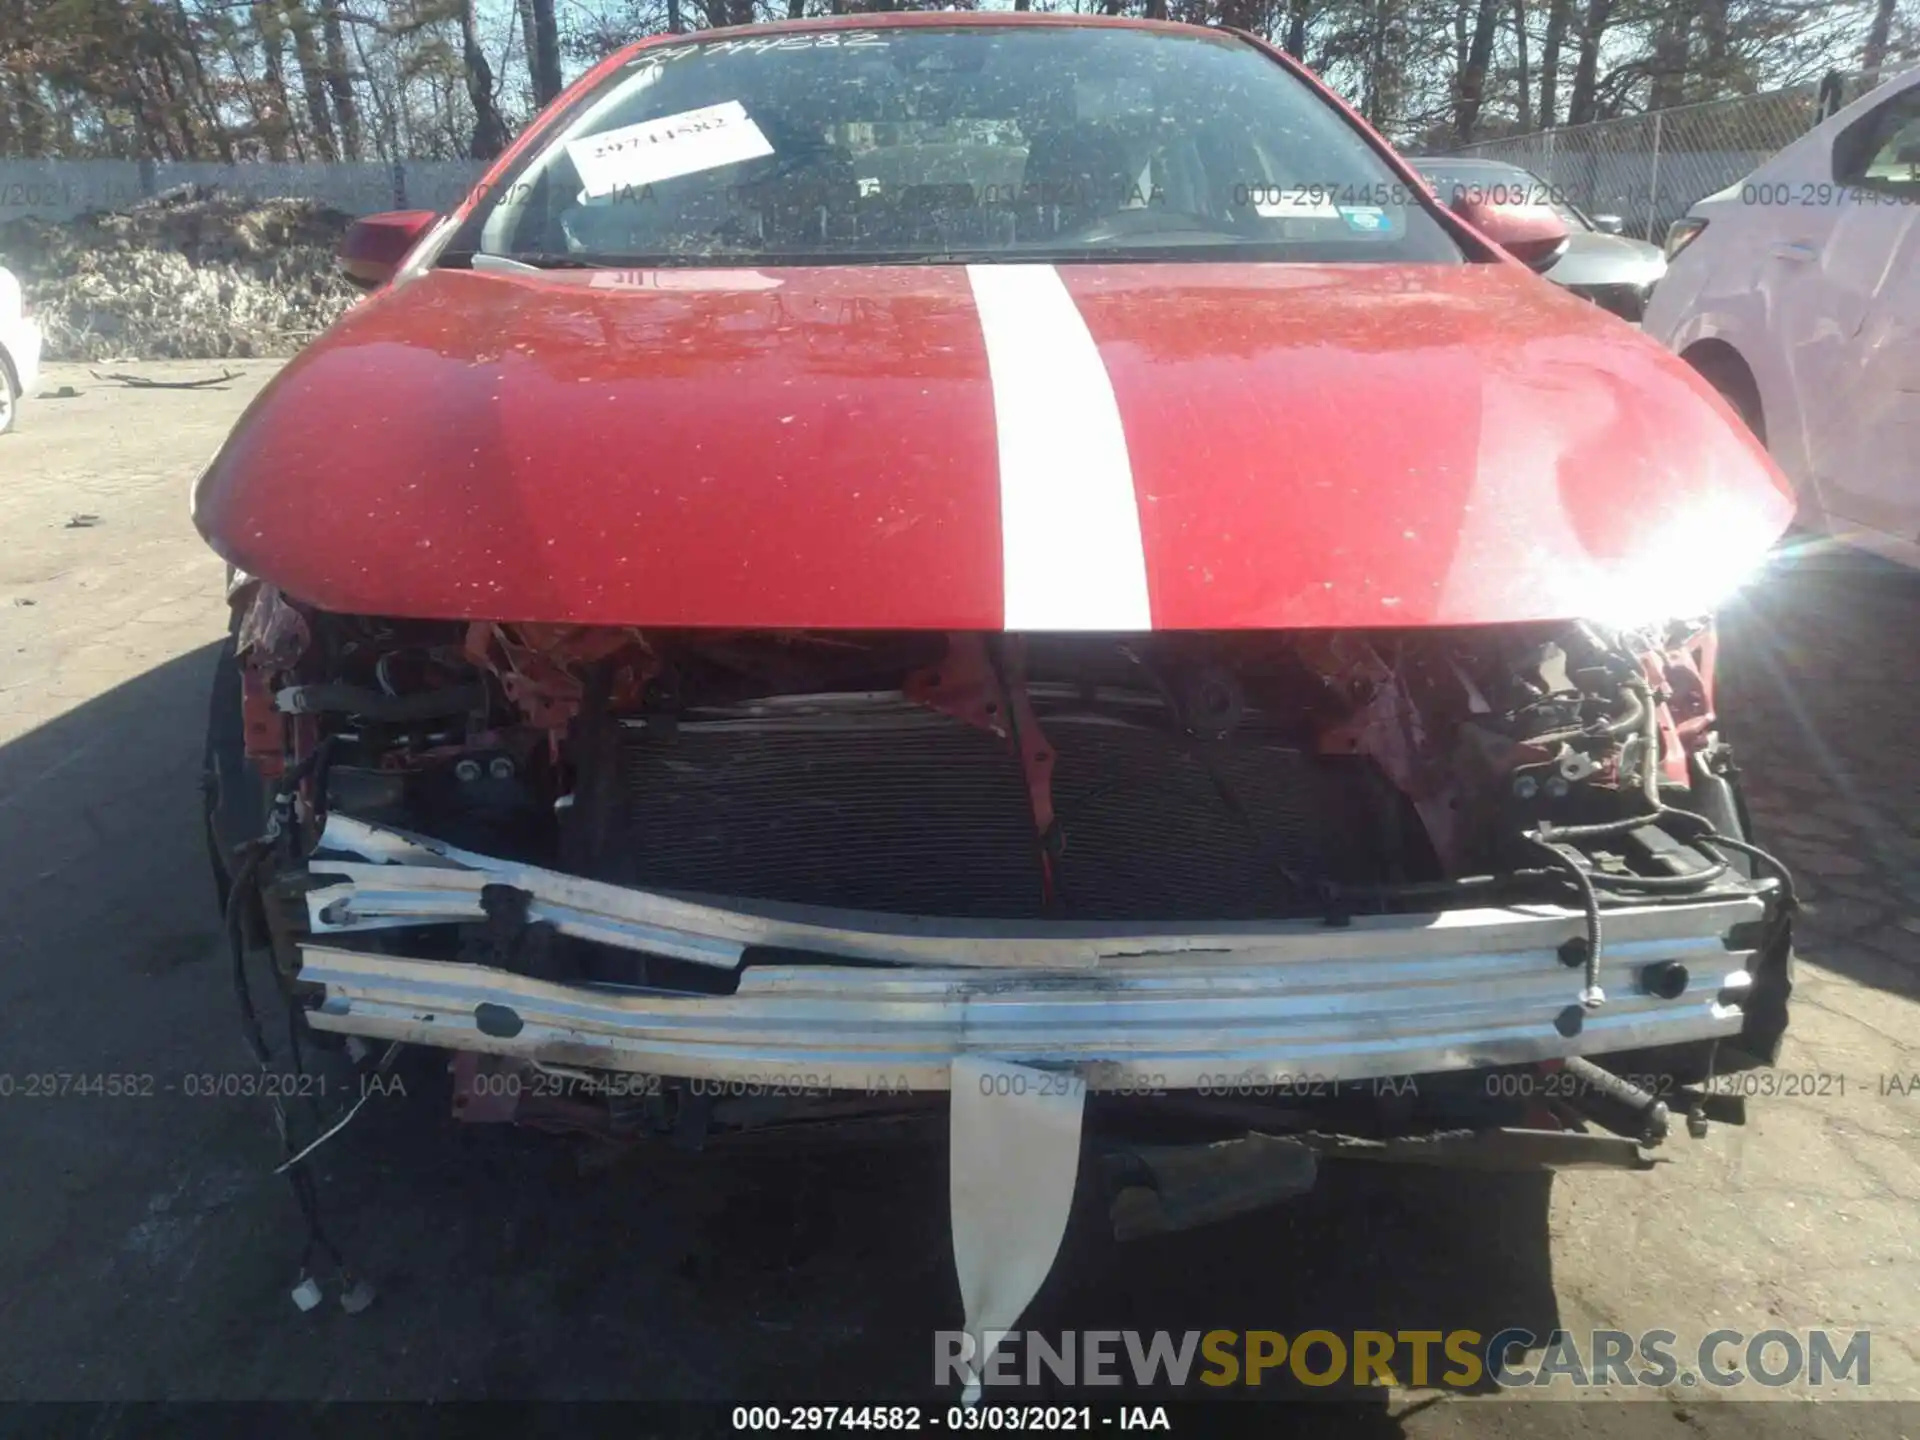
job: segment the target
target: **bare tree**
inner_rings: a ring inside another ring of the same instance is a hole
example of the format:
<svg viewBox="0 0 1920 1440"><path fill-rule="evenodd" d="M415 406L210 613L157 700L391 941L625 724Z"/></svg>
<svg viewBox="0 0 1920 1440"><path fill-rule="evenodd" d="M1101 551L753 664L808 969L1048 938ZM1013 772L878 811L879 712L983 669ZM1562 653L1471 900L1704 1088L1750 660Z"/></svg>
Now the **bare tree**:
<svg viewBox="0 0 1920 1440"><path fill-rule="evenodd" d="M494 100L494 75L481 43L473 0L457 0L466 93L473 112L473 120L469 153L474 159L490 159L500 154L507 144L507 131Z"/></svg>
<svg viewBox="0 0 1920 1440"><path fill-rule="evenodd" d="M1579 46L1568 110L1568 122L1572 124L1587 123L1597 117L1598 69L1601 45L1613 17L1614 0L1587 0L1579 31Z"/></svg>
<svg viewBox="0 0 1920 1440"><path fill-rule="evenodd" d="M1474 0L1471 30L1462 67L1458 73L1455 104L1455 137L1460 144L1469 143L1473 138L1485 97L1486 85L1500 13L1498 0ZM1462 3L1459 13L1465 15L1466 9Z"/></svg>
<svg viewBox="0 0 1920 1440"><path fill-rule="evenodd" d="M347 58L340 0L321 0L322 33L324 38L327 88L338 123L342 158L358 161L363 153L359 111Z"/></svg>
<svg viewBox="0 0 1920 1440"><path fill-rule="evenodd" d="M1529 41L1527 0L1513 0L1513 23L1515 36L1516 66L1515 102L1519 129L1523 132L1532 129L1531 106L1531 87L1529 69Z"/></svg>
<svg viewBox="0 0 1920 1440"><path fill-rule="evenodd" d="M532 73L535 104L543 107L557 97L563 88L559 36L554 0L528 0L528 10L532 22L533 42L529 49L529 61Z"/></svg>
<svg viewBox="0 0 1920 1440"><path fill-rule="evenodd" d="M1877 82L1887 57L1897 0L1877 0L1863 53L1863 68L1872 82Z"/></svg>
<svg viewBox="0 0 1920 1440"><path fill-rule="evenodd" d="M1561 54L1569 23L1571 0L1549 0L1548 19L1543 41L1540 65L1540 93L1538 121L1542 127L1554 126L1557 116L1557 101Z"/></svg>

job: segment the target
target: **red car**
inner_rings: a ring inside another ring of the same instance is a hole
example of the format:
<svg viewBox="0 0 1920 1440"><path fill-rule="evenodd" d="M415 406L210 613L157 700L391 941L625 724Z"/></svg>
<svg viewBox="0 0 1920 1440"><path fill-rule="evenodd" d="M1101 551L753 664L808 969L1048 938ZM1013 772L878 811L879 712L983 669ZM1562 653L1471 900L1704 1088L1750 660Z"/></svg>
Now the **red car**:
<svg viewBox="0 0 1920 1440"><path fill-rule="evenodd" d="M342 259L375 292L283 371L246 414L195 491L195 523L233 568L234 641L218 676L209 748L210 822L235 941L270 945L296 1030L453 1051L456 1115L696 1142L762 1126L951 1117L956 1245L969 1329L1010 1323L1052 1259L1086 1131L1121 1156L1115 1214L1136 1231L1214 1212L1159 1163L1168 1136L1258 1145L1282 1194L1326 1151L1501 1164L1644 1161L1675 1107L1704 1129L1714 1071L1771 1063L1786 1021L1791 881L1750 838L1715 708L1713 609L1761 563L1792 509L1783 480L1726 407L1681 361L1529 271L1565 241L1550 215L1444 210L1406 163L1299 66L1250 35L1092 17L935 14L812 21L644 41L599 66L544 114L456 213L363 220Z"/></svg>

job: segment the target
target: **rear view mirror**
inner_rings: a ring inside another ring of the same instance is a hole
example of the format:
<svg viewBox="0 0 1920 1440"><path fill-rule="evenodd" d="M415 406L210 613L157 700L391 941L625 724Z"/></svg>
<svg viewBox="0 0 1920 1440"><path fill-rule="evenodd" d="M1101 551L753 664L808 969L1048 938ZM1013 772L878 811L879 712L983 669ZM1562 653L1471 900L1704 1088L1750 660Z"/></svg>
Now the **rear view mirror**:
<svg viewBox="0 0 1920 1440"><path fill-rule="evenodd" d="M386 212L363 217L350 226L337 251L338 268L350 283L367 290L375 289L389 281L409 252L438 217L436 212L421 210Z"/></svg>
<svg viewBox="0 0 1920 1440"><path fill-rule="evenodd" d="M1567 225L1553 209L1541 204L1498 204L1477 195L1462 193L1455 197L1452 210L1482 235L1536 271L1543 271L1557 261L1568 246L1570 235Z"/></svg>

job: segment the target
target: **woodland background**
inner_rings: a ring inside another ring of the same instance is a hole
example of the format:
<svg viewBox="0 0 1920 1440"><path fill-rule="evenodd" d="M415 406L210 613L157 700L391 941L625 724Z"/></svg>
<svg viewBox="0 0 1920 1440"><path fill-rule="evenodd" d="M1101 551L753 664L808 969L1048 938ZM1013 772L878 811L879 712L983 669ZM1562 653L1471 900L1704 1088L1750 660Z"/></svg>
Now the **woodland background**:
<svg viewBox="0 0 1920 1440"><path fill-rule="evenodd" d="M571 78L607 52L643 35L809 15L909 8L974 8L978 1L922 6L915 0L0 0L0 158L246 161L488 159ZM1920 60L1920 0L994 0L991 8L1084 9L1241 27L1266 35L1311 65L1397 143L1413 149L1449 150L1472 142L1802 84L1833 70L1874 73Z"/></svg>

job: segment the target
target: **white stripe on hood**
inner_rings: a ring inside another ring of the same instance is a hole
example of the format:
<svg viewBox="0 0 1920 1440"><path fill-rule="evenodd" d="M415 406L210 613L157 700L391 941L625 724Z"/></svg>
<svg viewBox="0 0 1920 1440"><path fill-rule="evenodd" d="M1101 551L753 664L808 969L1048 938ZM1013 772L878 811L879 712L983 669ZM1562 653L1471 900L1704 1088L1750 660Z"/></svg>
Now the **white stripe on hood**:
<svg viewBox="0 0 1920 1440"><path fill-rule="evenodd" d="M1096 343L1059 274L1052 265L988 264L967 267L985 341L997 425L1005 631L1145 631L1152 628L1143 544L1133 475L1115 394Z"/></svg>

